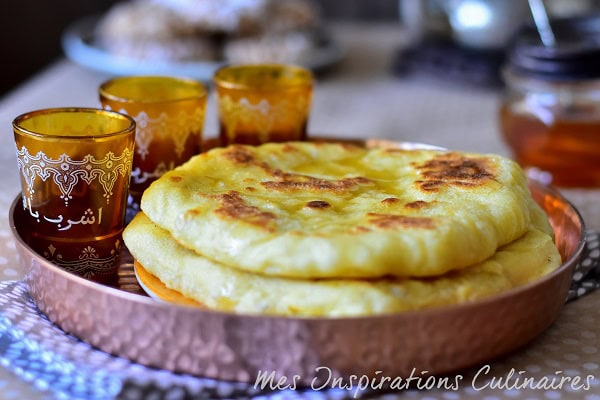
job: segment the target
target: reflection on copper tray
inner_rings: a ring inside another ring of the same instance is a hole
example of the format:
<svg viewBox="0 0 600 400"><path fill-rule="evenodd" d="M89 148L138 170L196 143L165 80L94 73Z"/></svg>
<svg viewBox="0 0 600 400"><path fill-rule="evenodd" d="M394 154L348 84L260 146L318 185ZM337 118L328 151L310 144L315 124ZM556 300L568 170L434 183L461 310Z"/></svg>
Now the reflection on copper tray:
<svg viewBox="0 0 600 400"><path fill-rule="evenodd" d="M333 375L347 378L352 374L374 376L375 372L383 370L390 376L408 376L414 368L436 374L442 374L472 366L505 354L528 343L552 324L565 301L573 269L583 249L583 223L577 211L556 192L532 181L530 187L534 200L547 212L556 235L556 243L564 262L558 269L536 282L481 301L420 311L351 318L310 318L245 315L205 310L183 305L167 304L117 288L100 285L65 272L31 250L26 241L26 233L20 230L22 215L18 197L10 210L10 221L22 265L27 270L26 283L40 310L64 330L107 352L124 357L145 365L202 376L235 381L254 382L260 371L275 371L277 377L298 375L298 385L309 385L314 378L319 378L319 366L325 366ZM140 291L132 279L131 260L126 258L122 283L126 282L129 290Z"/></svg>

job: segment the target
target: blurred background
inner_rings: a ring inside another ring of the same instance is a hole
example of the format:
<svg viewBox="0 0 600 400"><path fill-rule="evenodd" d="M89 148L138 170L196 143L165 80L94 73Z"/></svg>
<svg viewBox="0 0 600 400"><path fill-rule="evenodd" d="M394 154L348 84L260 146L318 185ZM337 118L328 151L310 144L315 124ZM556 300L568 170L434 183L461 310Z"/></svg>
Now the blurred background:
<svg viewBox="0 0 600 400"><path fill-rule="evenodd" d="M76 0L19 0L5 2L3 11L0 15L0 45L4 60L0 82L0 94L3 94L63 54L61 47L60 36L67 25L85 16L104 13L113 5L124 0L90 0L86 1ZM324 19L329 20L345 19L370 21L379 20L398 21L398 2L394 0L316 0Z"/></svg>
<svg viewBox="0 0 600 400"><path fill-rule="evenodd" d="M459 59L454 64L460 64L465 57L472 63L479 56L483 62L483 74L488 74L490 68L495 69L501 61L505 44L520 24L527 22L531 19L527 0L321 0L314 0L324 26L330 21L350 20L368 23L378 20L405 26L408 40L397 42L407 48L400 52L398 64L389 68L399 75L411 72L414 67L436 73L436 69L448 70L448 65L439 65L440 60ZM69 0L20 0L5 2L3 11L0 15L1 44L4 60L0 82L0 95L5 93L64 53L61 48L61 36L66 26L86 16L104 14L116 4L118 0L95 0L91 1ZM567 16L594 12L598 7L598 0L544 0L551 16ZM473 79L490 80L489 75ZM471 76L478 71L467 71ZM200 3L208 0L194 0ZM170 0L172 4L178 0Z"/></svg>

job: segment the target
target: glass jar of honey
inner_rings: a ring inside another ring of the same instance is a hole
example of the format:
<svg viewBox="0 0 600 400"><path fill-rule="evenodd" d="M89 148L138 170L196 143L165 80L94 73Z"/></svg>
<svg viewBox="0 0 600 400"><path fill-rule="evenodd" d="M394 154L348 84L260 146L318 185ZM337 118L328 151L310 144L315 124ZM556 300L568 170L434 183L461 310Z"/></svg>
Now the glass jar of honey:
<svg viewBox="0 0 600 400"><path fill-rule="evenodd" d="M556 39L556 45L549 47L543 45L534 27L524 28L516 38L509 51L503 77L506 84L506 92L500 110L500 128L505 141L512 151L516 161L528 170L528 174L544 182L563 187L600 187L600 17L580 17L554 21L552 25Z"/></svg>

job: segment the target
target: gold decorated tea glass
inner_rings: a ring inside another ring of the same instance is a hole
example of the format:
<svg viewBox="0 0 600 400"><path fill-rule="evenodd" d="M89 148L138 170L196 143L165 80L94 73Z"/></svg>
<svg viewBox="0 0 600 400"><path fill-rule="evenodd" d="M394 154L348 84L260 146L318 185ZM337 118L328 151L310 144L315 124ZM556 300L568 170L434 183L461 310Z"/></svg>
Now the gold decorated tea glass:
<svg viewBox="0 0 600 400"><path fill-rule="evenodd" d="M127 199L134 150L135 122L130 117L114 112L90 108L55 108L34 111L23 114L14 119L13 126L18 168L20 173L22 202L27 224L28 242L35 251L66 270L93 280L107 282L117 280Z"/></svg>
<svg viewBox="0 0 600 400"><path fill-rule="evenodd" d="M100 100L103 108L118 111L134 118L137 124L136 141L130 192L133 206L138 206L144 190L155 180L167 171L185 162L192 156L200 152L205 114L207 93L205 87L199 82L194 80L167 76L128 76L116 78L105 82L99 87Z"/></svg>
<svg viewBox="0 0 600 400"><path fill-rule="evenodd" d="M267 142L276 142L305 139L313 89L313 75L309 70L297 66L277 64L246 64L225 66L216 71L213 79L217 96L220 128L220 139L223 145L234 143L250 144L254 145Z"/></svg>

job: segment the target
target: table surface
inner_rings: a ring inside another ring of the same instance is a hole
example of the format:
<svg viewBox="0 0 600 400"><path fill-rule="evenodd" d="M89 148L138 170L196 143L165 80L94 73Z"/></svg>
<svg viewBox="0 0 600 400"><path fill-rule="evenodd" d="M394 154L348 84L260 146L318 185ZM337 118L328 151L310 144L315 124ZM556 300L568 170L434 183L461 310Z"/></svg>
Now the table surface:
<svg viewBox="0 0 600 400"><path fill-rule="evenodd" d="M406 42L400 26L391 24L379 25L335 24L332 33L346 51L344 59L332 70L318 77L308 129L310 133L348 138L372 137L429 143L456 149L510 155L498 135L497 112L501 96L498 90L477 88L423 76L412 76L400 79L391 73L391 65L397 49ZM517 353L492 364L492 373L496 372L498 377L505 377L510 368L540 377L560 374L585 377L593 375L590 390L506 390L502 389L466 390L462 393L474 398L488 396L492 398L600 398L600 305L600 293L592 293L566 305L557 322L533 343ZM5 171L0 178L0 273L0 280L17 280L22 277L8 225L8 207L19 191L19 186L11 125L15 116L31 110L59 106L98 106L97 88L109 75L85 69L61 58L0 100L0 125L5 128L1 131L0 164ZM600 190L562 190L563 194L579 209L588 228L600 230ZM39 392L0 365L0 398L52 398L52 394ZM210 137L216 134L217 126L214 99L210 96L204 133ZM455 392L430 391L427 396L441 399L458 398Z"/></svg>

